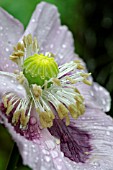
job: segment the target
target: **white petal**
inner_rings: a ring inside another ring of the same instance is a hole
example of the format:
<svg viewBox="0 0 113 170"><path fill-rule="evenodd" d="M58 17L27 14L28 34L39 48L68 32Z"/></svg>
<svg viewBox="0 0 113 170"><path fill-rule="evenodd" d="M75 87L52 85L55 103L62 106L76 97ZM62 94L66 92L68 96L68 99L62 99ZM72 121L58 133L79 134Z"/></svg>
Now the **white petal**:
<svg viewBox="0 0 113 170"><path fill-rule="evenodd" d="M53 5L43 2L41 2L37 7L33 14L29 24L25 32L25 35L31 33L32 35L37 37L39 44L40 47L42 52L52 52L56 57L56 61L60 64L76 59L75 55L74 54L74 47L73 38L71 33L66 26L61 26L60 20L59 18L59 14L56 7Z"/></svg>
<svg viewBox="0 0 113 170"><path fill-rule="evenodd" d="M103 87L96 83L92 83L94 84L92 86L88 86L88 85L81 83L79 83L75 85L79 90L84 97L85 99L85 105L90 108L97 108L102 110L106 112L108 112L110 109L111 104L111 100L109 92Z"/></svg>
<svg viewBox="0 0 113 170"><path fill-rule="evenodd" d="M30 141L21 136L15 132L13 127L9 124L4 116L0 114L0 116L2 116L5 125L8 129L14 140L17 144L21 155L23 159L23 163L24 165L28 165L30 167L34 170L70 170L68 169L73 170L73 169L70 163L68 163L64 157L63 153L61 152L58 144L56 144L56 140L51 136L47 129L41 130L41 133L39 139L38 138L33 141ZM38 126L37 127L38 129Z"/></svg>
<svg viewBox="0 0 113 170"><path fill-rule="evenodd" d="M21 23L17 20L15 19L9 14L4 10L1 7L0 9L0 66L1 70L6 71L12 71L16 68L16 64L12 63L13 62L9 60L9 55L11 55L13 48L13 46L17 43L21 36L23 32L23 27Z"/></svg>
<svg viewBox="0 0 113 170"><path fill-rule="evenodd" d="M26 97L26 92L23 86L19 84L15 77L5 75L1 74L0 75L0 100L2 96L2 95L8 92L12 92L15 93L21 97Z"/></svg>
<svg viewBox="0 0 113 170"><path fill-rule="evenodd" d="M87 109L86 113L82 116L76 121L72 119L71 122L72 126L75 126L79 128L88 132L88 133L92 135L91 139L91 143L93 147L93 149L90 158L86 163L75 163L67 158L65 158L59 148L59 145L56 145L55 139L52 137L46 129L42 130L41 129L40 137L36 139L33 141L29 141L15 132L13 128L7 121L3 115L0 115L4 120L4 122L9 131L16 142L19 148L19 150L23 159L23 161L24 165L28 165L29 166L34 170L69 170L86 170L84 169L91 170L112 170L113 164L113 154L112 156L113 148L113 144L112 140L113 136L113 120L98 109L94 110L95 109Z"/></svg>
<svg viewBox="0 0 113 170"><path fill-rule="evenodd" d="M112 170L113 166L113 139L113 119L109 116L104 113L98 109L87 109L84 115L80 117L79 117L77 121L72 120L73 124L74 125L79 128L86 131L90 134L91 134L91 143L93 147L93 148L90 159L89 159L84 167L85 168L86 168L89 170ZM82 170L83 170L82 167L83 166L78 166L79 168L77 169Z"/></svg>

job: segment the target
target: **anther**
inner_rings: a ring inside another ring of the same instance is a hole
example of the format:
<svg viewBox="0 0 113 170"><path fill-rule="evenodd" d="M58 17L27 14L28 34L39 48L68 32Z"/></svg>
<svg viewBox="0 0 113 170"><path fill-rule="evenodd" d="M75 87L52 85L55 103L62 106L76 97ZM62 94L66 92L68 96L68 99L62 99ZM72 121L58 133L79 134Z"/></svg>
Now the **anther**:
<svg viewBox="0 0 113 170"><path fill-rule="evenodd" d="M33 83L32 88L34 96L38 99L42 94L42 90L41 86L36 86L38 85L34 84Z"/></svg>

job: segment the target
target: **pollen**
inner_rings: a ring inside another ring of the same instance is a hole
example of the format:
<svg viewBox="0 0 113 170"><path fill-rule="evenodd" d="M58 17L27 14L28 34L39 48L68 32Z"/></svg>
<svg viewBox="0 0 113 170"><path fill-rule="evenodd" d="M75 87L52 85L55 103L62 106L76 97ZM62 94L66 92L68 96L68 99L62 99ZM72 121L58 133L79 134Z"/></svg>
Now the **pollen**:
<svg viewBox="0 0 113 170"><path fill-rule="evenodd" d="M19 111L15 112L14 112L12 120L12 122L15 126L18 122L20 117L21 112Z"/></svg>
<svg viewBox="0 0 113 170"><path fill-rule="evenodd" d="M66 117L67 117L69 111L68 110L62 103L58 105L57 111L60 118L61 119L65 118Z"/></svg>
<svg viewBox="0 0 113 170"><path fill-rule="evenodd" d="M37 99L42 95L42 90L41 86L38 86L35 84L32 85L33 93Z"/></svg>
<svg viewBox="0 0 113 170"><path fill-rule="evenodd" d="M26 127L29 121L29 117L25 115L25 111L23 110L21 111L20 122L23 128Z"/></svg>
<svg viewBox="0 0 113 170"><path fill-rule="evenodd" d="M53 124L53 119L55 118L54 114L50 111L45 111L43 112L39 112L39 114L40 122L43 128L48 128L46 127L50 128Z"/></svg>
<svg viewBox="0 0 113 170"><path fill-rule="evenodd" d="M42 127L43 128L49 128L53 126L53 122L56 117L64 121L67 126L70 124L70 117L76 119L85 112L85 105L84 98L76 87L76 83L84 83L87 85L92 85L88 78L92 73L85 73L84 65L79 60L71 61L68 63L63 64L59 66L55 60L55 55L50 52L45 52L43 55L40 51L37 40L34 36L34 39L31 34L26 35L28 36L24 36L23 40L16 45L13 52L9 58L18 65L18 71L14 72L16 73L11 75L19 82L26 92L26 98L22 98L18 96L12 92L6 94L2 96L4 106L6 110L6 116L9 116L11 113L12 122L15 126L19 124L21 128L26 129L29 122L31 114L31 110L35 107L37 116ZM10 73L5 73L0 70L0 74L9 76Z"/></svg>

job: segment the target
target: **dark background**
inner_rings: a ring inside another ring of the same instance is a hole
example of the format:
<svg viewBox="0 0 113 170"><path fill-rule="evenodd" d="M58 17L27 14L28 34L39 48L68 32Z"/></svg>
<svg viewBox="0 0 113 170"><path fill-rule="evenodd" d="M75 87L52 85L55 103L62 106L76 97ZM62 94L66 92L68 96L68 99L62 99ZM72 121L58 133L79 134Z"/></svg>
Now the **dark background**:
<svg viewBox="0 0 113 170"><path fill-rule="evenodd" d="M75 40L75 50L80 56L80 57L84 59L87 65L89 72L93 72L92 73L94 80L98 82L110 91L112 98L113 96L113 1L99 0L61 0L45 0L48 2L55 4L58 8L61 15L61 20L63 24L67 25L72 32ZM2 7L22 22L25 27L26 27L33 11L38 3L42 1L38 0L0 0L0 6ZM10 136L6 130L0 125L0 170L4 170L7 165L9 155L13 146L13 142ZM22 170L28 169L26 167L21 167L21 163L17 169ZM113 118L113 104L109 113Z"/></svg>

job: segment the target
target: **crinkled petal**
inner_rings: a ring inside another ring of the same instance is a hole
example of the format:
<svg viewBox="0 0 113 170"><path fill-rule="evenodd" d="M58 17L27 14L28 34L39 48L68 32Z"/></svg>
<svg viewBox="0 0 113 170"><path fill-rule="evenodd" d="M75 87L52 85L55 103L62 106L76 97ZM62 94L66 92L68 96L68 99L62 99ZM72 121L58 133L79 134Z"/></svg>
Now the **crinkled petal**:
<svg viewBox="0 0 113 170"><path fill-rule="evenodd" d="M85 168L88 170L112 170L113 166L113 153L112 155L113 149L113 144L112 140L113 136L113 119L109 116L104 113L98 109L87 109L84 115L78 118L76 121L72 119L71 121L71 125L86 131L92 136L90 141L93 148L93 149L91 152L91 156L84 167ZM77 165L80 167L76 170L82 170L82 166Z"/></svg>
<svg viewBox="0 0 113 170"><path fill-rule="evenodd" d="M19 148L19 150L23 159L23 161L24 165L28 165L30 167L34 170L66 170L70 169L71 170L85 170L83 169L92 170L112 170L113 164L113 154L112 156L113 148L113 144L112 140L113 136L113 122L112 118L111 118L104 113L97 109L87 109L85 114L82 116L78 118L78 120L71 119L71 126L81 129L83 131L87 131L91 136L90 142L93 148L90 154L90 156L88 160L84 163L76 163L63 156L63 154L60 150L60 148L59 144L56 144L56 139L51 136L47 129L39 130L39 137L31 141L30 141L24 138L26 137L21 136L15 132L13 127L7 122L6 118L2 115L1 115L4 120L4 122L9 131L16 142ZM36 129L39 129L38 125Z"/></svg>
<svg viewBox="0 0 113 170"><path fill-rule="evenodd" d="M110 110L111 102L111 98L109 93L105 88L101 86L97 83L93 83L93 85L92 86L88 86L88 85L81 83L79 83L75 85L79 90L84 97L85 99L85 105L90 108L97 108L102 110L106 112L108 112Z"/></svg>
<svg viewBox="0 0 113 170"><path fill-rule="evenodd" d="M77 59L76 58L76 56L74 54L74 45L73 38L71 33L66 26L61 26L60 20L59 18L59 14L56 7L53 5L43 2L41 2L37 7L34 13L33 14L29 24L25 32L25 35L31 33L32 35L37 37L39 43L39 47L41 47L41 51L44 52L52 52L56 57L56 61L59 63L57 64L62 64L71 60Z"/></svg>
<svg viewBox="0 0 113 170"><path fill-rule="evenodd" d="M11 72L10 75L10 76L3 74L0 73L0 100L1 98L4 94L8 92L12 92L15 93L21 97L26 97L26 92L23 86L19 84L19 83L16 79L16 77L11 76Z"/></svg>
<svg viewBox="0 0 113 170"><path fill-rule="evenodd" d="M9 60L9 55L11 55L13 48L13 47L18 41L22 35L23 33L23 26L19 21L14 18L4 10L1 7L0 10L0 70L7 71L12 71L17 68L16 64Z"/></svg>
<svg viewBox="0 0 113 170"><path fill-rule="evenodd" d="M23 163L24 165L28 165L30 167L34 170L70 170L68 169L73 170L73 169L70 163L68 163L64 157L63 153L60 150L60 148L58 144L56 144L56 139L50 135L49 131L46 129L44 129L40 131L38 125L37 128L39 132L39 139L38 137L32 141L26 139L26 138L22 136L21 137L19 133L17 134L13 127L10 123L9 124L3 114L1 115L4 121L5 126L7 127L14 140L17 144L21 155L23 159Z"/></svg>

